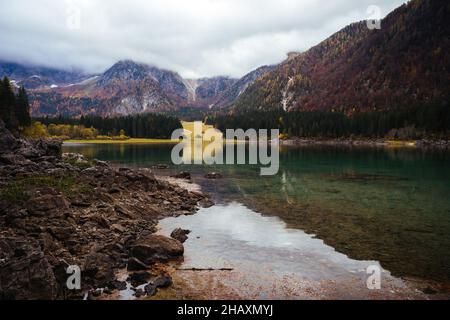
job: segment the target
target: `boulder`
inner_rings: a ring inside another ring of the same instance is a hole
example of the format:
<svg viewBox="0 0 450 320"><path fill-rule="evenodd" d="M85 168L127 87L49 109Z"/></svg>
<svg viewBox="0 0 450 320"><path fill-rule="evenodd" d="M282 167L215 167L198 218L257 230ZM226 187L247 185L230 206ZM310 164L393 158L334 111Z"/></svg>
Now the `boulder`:
<svg viewBox="0 0 450 320"><path fill-rule="evenodd" d="M149 272L143 271L139 271L141 272L136 272L130 275L128 279L134 287L136 287L145 283L150 279L151 275Z"/></svg>
<svg viewBox="0 0 450 320"><path fill-rule="evenodd" d="M17 300L21 300L25 299L30 300L48 300L57 298L58 290L58 284L53 272L52 267L44 255L37 240L13 237L11 238L0 238L0 299Z"/></svg>
<svg viewBox="0 0 450 320"><path fill-rule="evenodd" d="M175 239L182 243L184 243L188 238L188 236L186 235L190 234L191 231L190 230L186 230L179 228L178 228L174 230L173 231L170 236L171 236L171 238Z"/></svg>
<svg viewBox="0 0 450 320"><path fill-rule="evenodd" d="M141 289L137 289L135 292L135 296L136 298L140 298L140 297L144 296L145 292Z"/></svg>
<svg viewBox="0 0 450 320"><path fill-rule="evenodd" d="M173 282L172 278L168 275L164 275L159 277L153 281L152 280L152 284L158 288L166 288L172 285L173 283Z"/></svg>
<svg viewBox="0 0 450 320"><path fill-rule="evenodd" d="M56 158L60 159L62 156L62 141L53 139L51 140L46 140L42 139L38 141L36 145L38 149L40 149L42 156L56 157Z"/></svg>
<svg viewBox="0 0 450 320"><path fill-rule="evenodd" d="M108 284L108 288L113 290L117 290L122 291L127 289L127 283L125 281L121 281L115 280L111 282Z"/></svg>
<svg viewBox="0 0 450 320"><path fill-rule="evenodd" d="M200 206L204 208L209 208L215 205L215 202L209 199L202 199L199 203Z"/></svg>
<svg viewBox="0 0 450 320"><path fill-rule="evenodd" d="M94 165L99 167L108 168L109 166L109 164L107 162L96 159L94 159L93 162Z"/></svg>
<svg viewBox="0 0 450 320"><path fill-rule="evenodd" d="M140 260L146 264L151 264L157 262L163 262L171 260L177 259L183 256L184 252L184 248L182 244L177 240L165 237L165 236L151 234L147 234L138 238L135 242L131 247L131 252L132 256Z"/></svg>
<svg viewBox="0 0 450 320"><path fill-rule="evenodd" d="M87 161L83 155L76 153L63 153L62 156L62 160L67 161L80 162Z"/></svg>
<svg viewBox="0 0 450 320"><path fill-rule="evenodd" d="M157 290L156 286L152 284L149 284L144 287L144 292L145 290L146 295L150 296L150 297L155 295L157 291Z"/></svg>
<svg viewBox="0 0 450 320"><path fill-rule="evenodd" d="M93 285L102 285L110 282L114 280L115 276L113 271L114 261L112 257L108 254L94 251L90 253L86 256L84 264L82 269L85 276L94 280Z"/></svg>
<svg viewBox="0 0 450 320"><path fill-rule="evenodd" d="M4 122L0 119L0 154L6 153L16 149L19 145L18 141L14 136L5 126Z"/></svg>
<svg viewBox="0 0 450 320"><path fill-rule="evenodd" d="M55 195L47 194L42 196L38 197L32 199L27 202L26 206L30 215L37 216L44 216L56 213L60 215L64 214L68 210L69 206L68 201L64 197L60 195Z"/></svg>
<svg viewBox="0 0 450 320"><path fill-rule="evenodd" d="M171 277L167 275L163 276L161 276L157 278L153 281L144 287L144 289L145 293L149 296L153 296L157 293L157 289L160 288L166 288L172 285L173 281Z"/></svg>
<svg viewBox="0 0 450 320"><path fill-rule="evenodd" d="M190 180L191 178L191 174L188 172L183 171L181 172L180 172L172 176L173 178L182 179Z"/></svg>

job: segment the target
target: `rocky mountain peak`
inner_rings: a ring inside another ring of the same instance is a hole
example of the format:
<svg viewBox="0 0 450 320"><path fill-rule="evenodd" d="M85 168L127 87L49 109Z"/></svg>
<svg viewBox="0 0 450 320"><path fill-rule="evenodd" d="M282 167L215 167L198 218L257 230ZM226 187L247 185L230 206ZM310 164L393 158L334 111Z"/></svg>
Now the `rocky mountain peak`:
<svg viewBox="0 0 450 320"><path fill-rule="evenodd" d="M97 85L102 86L106 85L112 81L140 81L145 79L148 75L147 69L145 65L137 63L131 60L121 60L115 64L104 73L97 82Z"/></svg>

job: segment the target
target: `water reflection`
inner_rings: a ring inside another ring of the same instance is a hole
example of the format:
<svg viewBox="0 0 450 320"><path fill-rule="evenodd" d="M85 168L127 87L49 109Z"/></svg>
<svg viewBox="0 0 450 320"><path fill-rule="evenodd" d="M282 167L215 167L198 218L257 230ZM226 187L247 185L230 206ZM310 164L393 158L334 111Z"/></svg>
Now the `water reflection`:
<svg viewBox="0 0 450 320"><path fill-rule="evenodd" d="M244 292L244 296L256 294L255 298L289 298L297 296L304 299L305 290L308 297L312 297L315 290L328 299L331 291L340 298L366 298L372 293L367 288L367 267L380 265L375 261L357 261L337 252L331 247L299 230L289 229L283 221L276 217L263 216L239 203L231 203L202 210L194 216L164 219L160 223L161 233L167 235L174 229L179 227L193 231L185 245L185 260L180 269L213 269L230 268L235 270L230 277L222 275L211 282L223 281L235 290ZM382 269L383 291L378 292L385 297L395 290L402 290L406 287L403 282L391 277L389 273ZM193 276L182 272L181 276L186 280ZM194 278L196 288L202 285Z"/></svg>
<svg viewBox="0 0 450 320"><path fill-rule="evenodd" d="M254 264L264 263L266 267L283 274L290 273L295 273L307 278L318 280L326 278L333 278L353 276L358 272L364 279L367 266L379 264L374 261L358 261L350 259L343 254L337 252L331 247L325 245L322 240L316 239L300 230L290 229L279 218L263 216L238 203L231 204L204 209L194 216L164 219L160 222L161 232L168 235L174 228L179 227L191 230L190 239L186 244L186 255L188 259L185 263L186 267L207 268L233 267L237 264ZM209 252L206 257L203 252Z"/></svg>

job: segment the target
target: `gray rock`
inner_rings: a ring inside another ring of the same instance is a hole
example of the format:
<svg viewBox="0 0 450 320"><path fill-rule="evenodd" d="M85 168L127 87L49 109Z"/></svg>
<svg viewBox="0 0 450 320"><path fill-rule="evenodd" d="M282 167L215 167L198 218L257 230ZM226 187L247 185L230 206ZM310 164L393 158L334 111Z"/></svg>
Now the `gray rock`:
<svg viewBox="0 0 450 320"><path fill-rule="evenodd" d="M42 196L38 197L32 199L27 202L26 206L30 214L36 216L49 216L55 214L63 215L62 214L69 209L69 204L63 196L59 195L46 194Z"/></svg>
<svg viewBox="0 0 450 320"><path fill-rule="evenodd" d="M150 295L150 297L155 295L157 291L157 287L156 286L152 284L149 284L144 287L145 292L149 297Z"/></svg>
<svg viewBox="0 0 450 320"><path fill-rule="evenodd" d="M188 239L188 236L186 235L190 234L191 231L189 230L185 230L180 228L176 228L178 229L173 230L170 236L171 236L171 238L175 239L183 243Z"/></svg>
<svg viewBox="0 0 450 320"><path fill-rule="evenodd" d="M173 178L182 179L190 180L191 178L191 174L188 172L183 171L181 172L180 172L172 176Z"/></svg>
<svg viewBox="0 0 450 320"><path fill-rule="evenodd" d="M113 280L108 286L110 289L122 291L127 289L127 283L124 281Z"/></svg>
<svg viewBox="0 0 450 320"><path fill-rule="evenodd" d="M95 166L104 167L109 167L109 164L107 162L98 160L96 158L95 160L94 158L93 163Z"/></svg>
<svg viewBox="0 0 450 320"><path fill-rule="evenodd" d="M171 260L179 258L183 256L184 252L184 248L182 244L177 240L158 235L150 234L139 237L132 246L131 249L132 256L140 260L146 264L150 264L161 261L162 262Z"/></svg>
<svg viewBox="0 0 450 320"><path fill-rule="evenodd" d="M152 284L158 288L165 288L170 287L173 283L172 277L168 276L169 275L165 275L160 277L159 277L152 282Z"/></svg>
<svg viewBox="0 0 450 320"><path fill-rule="evenodd" d="M18 141L10 131L6 129L4 122L0 119L0 154L4 153L9 152L16 149L19 145Z"/></svg>
<svg viewBox="0 0 450 320"><path fill-rule="evenodd" d="M145 293L142 289L138 289L134 292L136 293L134 294L136 298L139 298L145 295Z"/></svg>
<svg viewBox="0 0 450 320"><path fill-rule="evenodd" d="M141 285L145 283L150 279L151 275L149 272L143 271L139 271L141 272L136 272L130 275L128 279L134 287Z"/></svg>
<svg viewBox="0 0 450 320"><path fill-rule="evenodd" d="M37 299L42 300L57 299L58 285L51 266L41 249L39 243L35 240L16 237L12 238L0 238L0 260L6 261L0 265L0 299L23 300L33 300Z"/></svg>

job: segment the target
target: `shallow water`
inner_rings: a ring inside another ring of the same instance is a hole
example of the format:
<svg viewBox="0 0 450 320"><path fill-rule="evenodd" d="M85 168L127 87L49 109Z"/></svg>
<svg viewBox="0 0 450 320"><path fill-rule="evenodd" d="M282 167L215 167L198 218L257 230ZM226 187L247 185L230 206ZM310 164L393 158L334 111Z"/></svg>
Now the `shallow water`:
<svg viewBox="0 0 450 320"><path fill-rule="evenodd" d="M228 218L220 220L220 233L216 229L212 234L227 242L226 248L233 243L261 244L262 230L270 225L276 238L266 237L267 246L261 248L261 266L287 271L295 269L295 264L290 264L286 261L280 265L273 261L279 259L278 254L294 252L294 260L301 258L303 265L301 276L307 276L314 280L315 272L339 278L336 266L329 268L314 268L314 263L318 263L323 257L317 252L323 250L322 255L333 249L354 261L379 261L384 269L399 277L415 277L447 284L450 279L450 154L445 152L427 152L414 149L389 149L334 147L304 147L300 148L282 148L280 155L280 172L274 177L259 177L259 166L173 166L163 174L184 170L192 172L196 183L215 197L217 203L230 211L230 205L236 206L236 217L231 213L221 213ZM121 165L146 167L158 164L170 164L171 145L73 145L64 147L65 151L82 153L90 157L114 162ZM203 178L204 172L217 171L224 175L224 179L208 180ZM325 242L319 250L314 250L319 242L303 232L314 235ZM196 223L202 224L203 211L190 219ZM240 250L230 253L230 258L234 262L236 252L242 257L245 252ZM297 250L291 252L292 246L300 248L304 256ZM234 222L231 227L226 219L230 219ZM214 248L208 248L214 257ZM348 261L341 257L343 265ZM200 225L192 231L200 230Z"/></svg>
<svg viewBox="0 0 450 320"><path fill-rule="evenodd" d="M184 282L208 292L214 291L215 295L232 290L234 297L240 297L262 299L323 298L368 298L375 293L367 288L367 277L373 272L367 267L375 267L381 270L381 281L382 291L376 292L386 298L400 292L406 295L407 290L403 282L395 279L375 261L357 261L337 252L331 247L324 244L322 240L316 239L300 230L288 228L280 218L263 216L239 203L231 203L200 210L196 215L165 219L160 222L161 234L170 235L171 231L179 227L192 231L185 245L185 260L180 269L178 277L182 278ZM201 271L201 278L209 280L203 283L197 278L199 272L191 271L192 267L198 270L211 269L220 270L226 268L233 269L229 273L209 271ZM221 282L222 289L209 290L208 281Z"/></svg>

